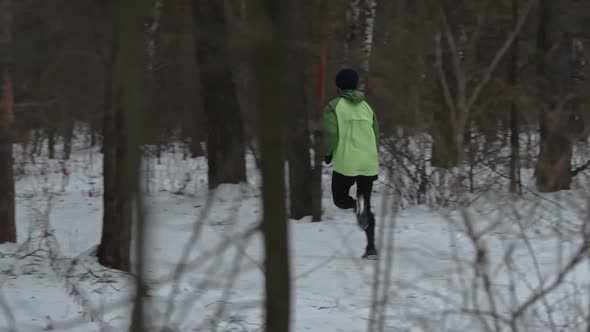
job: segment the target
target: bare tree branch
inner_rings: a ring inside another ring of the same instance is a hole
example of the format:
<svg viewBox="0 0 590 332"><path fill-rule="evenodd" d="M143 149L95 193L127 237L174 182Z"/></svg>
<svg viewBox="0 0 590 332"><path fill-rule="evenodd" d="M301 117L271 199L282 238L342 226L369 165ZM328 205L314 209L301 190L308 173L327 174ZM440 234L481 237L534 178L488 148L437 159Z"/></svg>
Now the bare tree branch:
<svg viewBox="0 0 590 332"><path fill-rule="evenodd" d="M584 171L590 167L590 160L587 162L571 171L572 178L573 177L574 177L580 173Z"/></svg>
<svg viewBox="0 0 590 332"><path fill-rule="evenodd" d="M442 86L445 99L447 105L451 111L452 123L455 123L456 118L457 114L457 105L451 93L447 78L444 72L443 67L442 47L441 42L441 35L437 34L435 37L436 45L436 66L439 80Z"/></svg>
<svg viewBox="0 0 590 332"><path fill-rule="evenodd" d="M513 312L512 316L512 320L517 320L533 305L537 302L541 300L553 291L562 284L565 278L578 264L582 262L588 252L589 244L586 240L572 257L568 263L559 273L556 278L548 287L540 289L539 291L529 297L517 310Z"/></svg>
<svg viewBox="0 0 590 332"><path fill-rule="evenodd" d="M466 105L466 110L471 110L473 106L479 97L484 88L490 80L493 73L500 62L504 56L508 51L518 35L519 35L523 27L526 22L529 15L537 1L538 0L529 0L529 1L522 14L513 32L509 36L492 61L490 65L487 69L482 79L477 86L473 92Z"/></svg>
<svg viewBox="0 0 590 332"><path fill-rule="evenodd" d="M457 86L457 100L460 111L463 103L466 101L466 79L464 70L461 64L460 54L455 37L454 37L452 29L448 21L448 14L443 1L439 1L440 5L439 7L440 13L442 20L444 32L445 36L450 48L452 61L455 69L456 74Z"/></svg>

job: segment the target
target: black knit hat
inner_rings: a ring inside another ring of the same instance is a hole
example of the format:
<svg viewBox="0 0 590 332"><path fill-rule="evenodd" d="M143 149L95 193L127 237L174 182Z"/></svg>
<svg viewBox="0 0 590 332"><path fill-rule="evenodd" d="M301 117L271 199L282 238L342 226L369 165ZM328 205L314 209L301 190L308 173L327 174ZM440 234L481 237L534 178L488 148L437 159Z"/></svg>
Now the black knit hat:
<svg viewBox="0 0 590 332"><path fill-rule="evenodd" d="M337 87L343 90L356 90L358 86L359 78L358 74L355 70L351 69L342 69L337 73L335 81Z"/></svg>

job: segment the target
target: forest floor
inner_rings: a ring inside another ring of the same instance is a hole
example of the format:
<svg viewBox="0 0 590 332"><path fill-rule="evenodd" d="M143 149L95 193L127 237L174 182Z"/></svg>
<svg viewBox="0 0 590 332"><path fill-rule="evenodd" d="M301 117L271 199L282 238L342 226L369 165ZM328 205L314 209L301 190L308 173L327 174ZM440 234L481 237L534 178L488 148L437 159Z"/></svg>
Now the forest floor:
<svg viewBox="0 0 590 332"><path fill-rule="evenodd" d="M394 197L384 184L375 185L373 206L377 214L381 260L367 261L359 258L365 246L365 236L356 225L353 213L334 208L329 190L323 192L324 220L318 224L303 220L290 222L293 311L293 332L364 332L372 321L383 331L465 331L510 330L509 322L516 314L519 331L583 331L588 318L590 270L581 235L581 223L587 219L588 190L581 186L571 191L548 195L528 194L523 200L507 194L484 195L467 209L433 209L423 206L409 206L394 215L387 212ZM211 193L206 190L206 161L200 158L183 160L181 154L164 155L160 163L152 159L147 171L148 243L146 247L149 325L156 331L262 331L264 290L262 236L252 231L261 219L259 176L249 158L249 184L222 186ZM58 161L39 160L19 166L26 171L17 181L17 212L19 244L0 246L0 331L123 331L128 327L134 286L130 275L102 268L93 256L100 238L102 211L101 157L97 152L79 148L65 165L66 173ZM329 169L325 169L324 188L329 188Z"/></svg>

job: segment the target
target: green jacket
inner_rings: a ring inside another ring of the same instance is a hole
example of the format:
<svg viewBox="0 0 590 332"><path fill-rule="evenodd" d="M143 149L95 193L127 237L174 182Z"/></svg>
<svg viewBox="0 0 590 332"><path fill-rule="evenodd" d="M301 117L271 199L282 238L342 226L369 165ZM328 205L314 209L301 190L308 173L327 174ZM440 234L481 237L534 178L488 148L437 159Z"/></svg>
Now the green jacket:
<svg viewBox="0 0 590 332"><path fill-rule="evenodd" d="M335 171L346 176L373 176L378 175L379 169L378 153L379 143L379 130L376 115L365 99L364 93L356 90L347 90L341 92L340 96L330 102L324 110L324 122L325 156L332 155L332 163Z"/></svg>

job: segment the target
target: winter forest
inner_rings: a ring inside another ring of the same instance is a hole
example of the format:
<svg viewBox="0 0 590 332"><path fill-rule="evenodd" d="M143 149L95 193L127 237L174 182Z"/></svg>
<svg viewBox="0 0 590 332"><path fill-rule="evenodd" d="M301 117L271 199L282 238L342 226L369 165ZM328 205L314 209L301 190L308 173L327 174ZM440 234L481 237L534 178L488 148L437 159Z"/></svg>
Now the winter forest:
<svg viewBox="0 0 590 332"><path fill-rule="evenodd" d="M0 332L73 331L358 332L590 332L590 84L589 80L590 0L0 0ZM379 174L363 199L359 179L350 191L353 210L338 204L336 178L349 132L343 119L338 117L338 143L328 157L327 116L354 110L335 76L344 68L355 69L360 79L353 90L372 111ZM369 232L361 220L374 212L375 259L367 259Z"/></svg>

